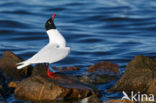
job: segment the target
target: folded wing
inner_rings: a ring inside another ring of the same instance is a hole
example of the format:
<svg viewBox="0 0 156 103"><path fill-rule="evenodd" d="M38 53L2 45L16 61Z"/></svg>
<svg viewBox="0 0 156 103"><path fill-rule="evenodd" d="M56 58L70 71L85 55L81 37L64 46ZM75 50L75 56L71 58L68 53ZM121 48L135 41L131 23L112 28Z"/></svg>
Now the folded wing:
<svg viewBox="0 0 156 103"><path fill-rule="evenodd" d="M58 61L64 58L69 54L70 50L70 48L68 47L56 47L59 46L54 44L52 45L48 45L50 44L47 45L43 48L31 58L26 61L28 61L32 63L53 63Z"/></svg>
<svg viewBox="0 0 156 103"><path fill-rule="evenodd" d="M16 68L20 69L31 64L44 63L53 63L63 59L69 54L70 50L70 48L68 47L58 47L58 45L54 44L49 44L47 45L43 48L37 53L29 59L25 61L19 63L16 65L20 65Z"/></svg>

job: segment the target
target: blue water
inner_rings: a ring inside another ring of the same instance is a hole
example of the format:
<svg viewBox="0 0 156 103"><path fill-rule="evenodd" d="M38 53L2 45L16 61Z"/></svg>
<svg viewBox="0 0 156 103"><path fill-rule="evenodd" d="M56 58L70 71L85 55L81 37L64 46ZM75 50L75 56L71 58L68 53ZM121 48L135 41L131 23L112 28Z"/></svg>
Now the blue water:
<svg viewBox="0 0 156 103"><path fill-rule="evenodd" d="M54 0L0 0L0 54L7 50L11 51L23 58L27 59L37 52L39 50L48 43L48 38L46 34L44 26L47 19L48 19L55 11L57 15L55 19L55 24L58 30L63 34L67 41L67 45L71 48L71 52L69 56L65 59L52 65L57 66L77 66L84 70L91 65L97 62L104 61L112 61L118 64L121 72L124 72L126 64L136 55L141 54L152 57L152 58L156 58L156 6L156 0L91 0Z"/></svg>

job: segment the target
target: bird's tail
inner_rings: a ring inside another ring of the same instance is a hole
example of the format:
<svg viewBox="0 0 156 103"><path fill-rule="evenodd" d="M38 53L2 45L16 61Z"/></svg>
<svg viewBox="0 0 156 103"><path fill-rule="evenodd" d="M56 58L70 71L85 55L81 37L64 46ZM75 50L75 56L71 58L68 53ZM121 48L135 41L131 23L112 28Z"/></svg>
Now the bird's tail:
<svg viewBox="0 0 156 103"><path fill-rule="evenodd" d="M31 64L28 63L26 62L21 62L16 64L18 65L17 68L17 69L21 69Z"/></svg>

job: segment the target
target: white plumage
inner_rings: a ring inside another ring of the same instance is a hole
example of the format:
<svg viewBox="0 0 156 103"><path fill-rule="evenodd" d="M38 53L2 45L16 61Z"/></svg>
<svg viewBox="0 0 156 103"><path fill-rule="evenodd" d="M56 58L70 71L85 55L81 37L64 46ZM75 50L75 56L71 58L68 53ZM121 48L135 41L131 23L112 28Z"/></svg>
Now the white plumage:
<svg viewBox="0 0 156 103"><path fill-rule="evenodd" d="M66 47L66 42L64 38L59 32L57 29L51 29L47 31L47 33L49 37L49 43L44 47L37 53L29 59L25 61L18 63L17 69L21 69L31 64L44 63L50 63L48 64L53 63L59 61L66 57L69 53L70 52L70 48L68 47Z"/></svg>

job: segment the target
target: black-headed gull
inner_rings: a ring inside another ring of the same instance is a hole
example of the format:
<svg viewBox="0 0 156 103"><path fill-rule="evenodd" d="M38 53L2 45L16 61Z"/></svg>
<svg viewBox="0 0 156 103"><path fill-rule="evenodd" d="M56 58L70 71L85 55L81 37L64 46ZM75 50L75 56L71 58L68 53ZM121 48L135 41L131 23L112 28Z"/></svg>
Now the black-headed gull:
<svg viewBox="0 0 156 103"><path fill-rule="evenodd" d="M66 42L64 38L58 30L57 30L55 25L54 22L53 22L56 15L56 13L54 13L52 17L48 20L47 21L45 25L46 30L49 37L49 43L33 56L29 59L25 61L18 63L17 69L21 69L29 65L34 64L42 63L46 64L47 68L47 75L52 78L54 78L54 73L49 71L49 64L59 61L63 59L69 54L70 50L70 48L68 47L66 47Z"/></svg>

